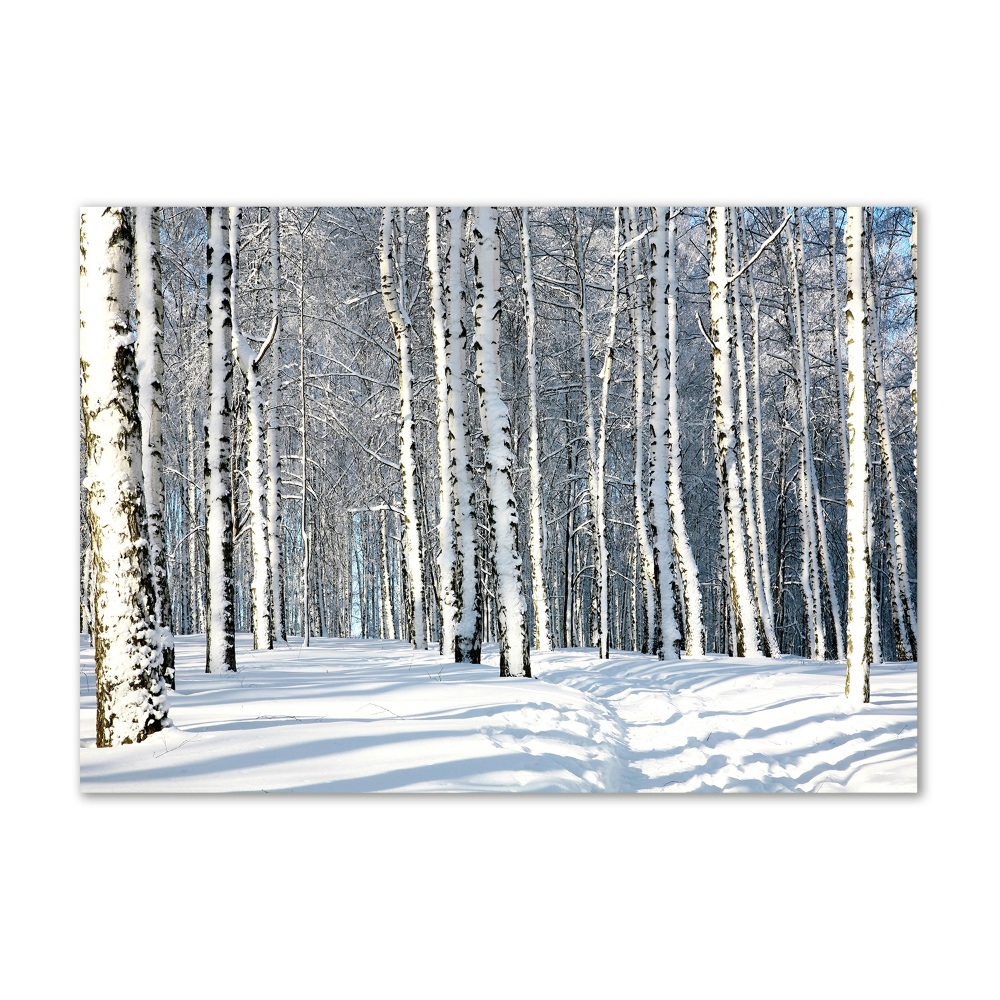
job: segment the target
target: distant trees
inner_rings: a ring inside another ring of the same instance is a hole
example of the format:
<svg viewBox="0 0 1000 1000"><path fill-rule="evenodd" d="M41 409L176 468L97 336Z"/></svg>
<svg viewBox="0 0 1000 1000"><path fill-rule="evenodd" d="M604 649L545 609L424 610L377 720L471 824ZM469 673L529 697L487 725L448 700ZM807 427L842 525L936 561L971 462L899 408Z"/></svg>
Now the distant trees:
<svg viewBox="0 0 1000 1000"><path fill-rule="evenodd" d="M135 306L140 344L155 348L141 366L147 449L144 514L159 640L169 661L169 631L208 633L207 670L235 669L235 632L252 632L260 650L287 635L356 635L440 644L444 656L477 663L484 643L498 643L505 673L530 675L530 645L588 645L604 658L618 649L643 649L670 658L703 654L840 656L849 622L850 530L850 423L869 438L863 530L868 552L869 660L916 656L916 219L910 209L865 209L851 248L863 271L850 309L865 320L865 408L850 415L848 345L859 346L842 300L848 281L844 209L773 207L576 208L266 208L137 210ZM81 572L81 625L92 616L97 552L85 517Z"/></svg>

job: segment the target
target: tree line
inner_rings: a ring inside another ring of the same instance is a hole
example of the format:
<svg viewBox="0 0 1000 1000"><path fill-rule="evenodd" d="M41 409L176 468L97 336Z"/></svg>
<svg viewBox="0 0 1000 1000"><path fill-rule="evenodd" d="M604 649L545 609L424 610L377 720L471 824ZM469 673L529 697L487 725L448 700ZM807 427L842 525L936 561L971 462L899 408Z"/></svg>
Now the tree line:
<svg viewBox="0 0 1000 1000"><path fill-rule="evenodd" d="M499 643L502 676L531 676L531 650L573 646L640 650L668 660L711 653L847 659L850 697L868 700L867 665L882 658L916 659L917 240L915 210L772 207L318 208L93 208L81 216L81 631L91 632L98 662L98 744L136 741L167 723L165 689L174 684L173 634L206 633L206 670L236 670L235 632L252 632L255 649L318 635L400 639L460 661L479 662L483 642Z"/></svg>

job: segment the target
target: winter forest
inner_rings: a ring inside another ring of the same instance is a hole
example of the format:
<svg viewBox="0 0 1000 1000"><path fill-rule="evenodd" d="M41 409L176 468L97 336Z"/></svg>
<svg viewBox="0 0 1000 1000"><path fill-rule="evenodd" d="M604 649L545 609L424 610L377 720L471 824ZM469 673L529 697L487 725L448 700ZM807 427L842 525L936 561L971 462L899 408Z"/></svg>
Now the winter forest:
<svg viewBox="0 0 1000 1000"><path fill-rule="evenodd" d="M81 493L80 497L81 779L83 790L159 790L171 782L128 785L129 756L158 741L180 758L225 726L254 728L275 717L312 720L300 744L326 747L300 780L283 772L275 787L321 790L587 790L801 790L867 787L858 775L871 749L891 777L873 789L916 791L917 529L917 211L907 207L376 207L84 208L80 228ZM434 731L467 712L490 718L461 732L499 759L530 760L531 781L508 760L490 781L452 757L442 770L399 726L445 688ZM368 732L360 723L375 715L395 729L371 743L388 758L348 778L326 734ZM774 731L825 723L791 752L760 743L762 711ZM720 752L706 721L724 710L747 719ZM247 688L225 687L227 676L274 698L247 716ZM219 779L221 763L191 762L215 773L203 790L256 790ZM820 742L847 747L841 758L815 757ZM773 688L788 700L760 701ZM408 766L422 774L389 780Z"/></svg>

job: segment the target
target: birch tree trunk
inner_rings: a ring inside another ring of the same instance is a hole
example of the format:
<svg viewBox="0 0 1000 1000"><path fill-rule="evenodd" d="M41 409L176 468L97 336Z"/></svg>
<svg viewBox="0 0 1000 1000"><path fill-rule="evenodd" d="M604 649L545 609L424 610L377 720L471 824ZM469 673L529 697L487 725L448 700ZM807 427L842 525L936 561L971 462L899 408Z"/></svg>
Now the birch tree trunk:
<svg viewBox="0 0 1000 1000"><path fill-rule="evenodd" d="M677 363L678 350L677 329L676 214L671 209L667 226L666 259L667 339L668 372L667 377L667 438L669 443L668 498L674 547L683 587L685 622L685 649L688 656L697 657L703 656L705 651L703 613L698 567L687 531L682 487L680 425L678 412Z"/></svg>
<svg viewBox="0 0 1000 1000"><path fill-rule="evenodd" d="M279 209L273 206L269 212L270 275L272 327L274 331L274 341L271 348L271 381L269 397L266 446L267 454L267 529L272 588L272 640L288 641L284 609L285 604L281 510L281 471L279 445L280 425L280 388L282 373L280 357L281 330L280 311L280 224Z"/></svg>
<svg viewBox="0 0 1000 1000"><path fill-rule="evenodd" d="M636 647L646 654L653 651L653 636L657 611L654 552L648 529L644 484L647 477L647 455L644 448L645 396L645 357L646 353L644 319L639 284L640 266L636 211L629 208L629 252L628 256L633 345L634 471L635 515L638 547L640 556L640 575L644 597L645 631L640 645L637 632Z"/></svg>
<svg viewBox="0 0 1000 1000"><path fill-rule="evenodd" d="M228 209L208 208L207 314L210 363L209 412L206 428L207 507L206 512L206 572L208 579L206 672L236 671L234 605L231 452L232 416L231 289L232 264L229 247Z"/></svg>
<svg viewBox="0 0 1000 1000"><path fill-rule="evenodd" d="M865 239L862 208L847 208L845 239L847 255L847 301L845 313L847 344L847 415L848 437L847 528L848 599L847 622L847 654L845 695L855 708L870 701L870 662L872 606L868 534L868 458L866 389L867 371L866 359L867 323L863 285L863 259Z"/></svg>
<svg viewBox="0 0 1000 1000"><path fill-rule="evenodd" d="M236 303L236 286L238 278L238 249L242 209L233 206L230 211L230 254L233 268L232 293L232 352L246 378L247 428L247 480L252 556L252 577L251 584L253 649L273 649L272 606L273 596L267 509L268 496L266 439L267 427L261 372L261 365L268 350L272 346L277 327L276 318L272 320L271 332L256 354L240 328Z"/></svg>
<svg viewBox="0 0 1000 1000"><path fill-rule="evenodd" d="M913 462L915 483L917 479L918 467L918 345L919 337L918 314L918 211L915 206L911 211L911 259L913 290L914 365L911 383L911 399L914 417L914 449Z"/></svg>
<svg viewBox="0 0 1000 1000"><path fill-rule="evenodd" d="M707 216L709 235L709 272L708 277L713 350L713 380L716 438L722 487L723 510L737 656L759 656L761 652L745 547L746 537L743 492L740 479L736 441L736 416L733 396L732 341L726 292L729 281L727 261L726 210L720 207L710 207Z"/></svg>
<svg viewBox="0 0 1000 1000"><path fill-rule="evenodd" d="M657 601L653 648L659 659L678 660L682 641L679 627L674 575L673 538L668 491L670 446L668 438L669 360L667 309L667 273L668 207L652 208L653 231L650 237L650 320L653 349L652 396L650 420L650 517L655 566Z"/></svg>
<svg viewBox="0 0 1000 1000"><path fill-rule="evenodd" d="M164 687L163 657L147 541L135 348L135 331L128 306L135 237L128 211L122 208L86 209L81 214L80 241L81 258L80 341L81 392L86 450L87 515L91 536L93 576L93 617L91 631L95 652L97 712L96 739L99 748L139 742L170 724Z"/></svg>
<svg viewBox="0 0 1000 1000"><path fill-rule="evenodd" d="M446 303L448 329L448 385L453 458L452 464L456 546L460 584L456 589L459 598L455 648L456 661L479 663L481 659L482 627L482 598L477 547L477 508L471 460L465 384L467 337L465 320L466 300L462 247L465 209L445 208L442 214L443 240L448 247L445 264L447 274Z"/></svg>
<svg viewBox="0 0 1000 1000"><path fill-rule="evenodd" d="M545 537L541 480L538 405L537 362L535 352L536 326L536 310L528 211L525 206L520 211L522 269L527 351L529 426L529 511L530 551L535 631L534 636L535 648L545 652L552 649L549 606L545 584Z"/></svg>
<svg viewBox="0 0 1000 1000"><path fill-rule="evenodd" d="M574 207L573 222L573 248L577 277L577 310L581 349L584 418L588 451L588 489L593 531L593 558L599 617L598 649L600 658L608 658L606 565L607 559L604 516L600 506L599 461L592 394L591 346L587 312L587 288L582 229L578 209Z"/></svg>
<svg viewBox="0 0 1000 1000"><path fill-rule="evenodd" d="M411 355L412 325L397 290L393 267L396 260L393 244L393 210L387 207L383 211L379 250L382 297L395 335L399 373L400 403L400 473L403 495L403 546L407 569L407 589L406 593L407 617L411 630L410 641L414 648L427 649L424 605L422 556L418 522L416 488L416 446L412 412L413 384ZM400 257L401 274L406 265L405 257Z"/></svg>
<svg viewBox="0 0 1000 1000"><path fill-rule="evenodd" d="M499 321L501 306L499 287L499 238L496 208L477 208L474 222L476 291L474 345L481 420L483 429L491 535L491 556L496 579L500 653L500 676L530 677L530 644L517 538L518 520L513 484L514 461L508 409L501 393L499 354Z"/></svg>
<svg viewBox="0 0 1000 1000"><path fill-rule="evenodd" d="M136 343L135 352L138 376L138 401L141 424L143 478L156 618L159 628L164 679L171 689L175 688L174 648L172 612L167 572L167 555L163 519L164 493L162 452L163 308L159 237L159 208L136 208Z"/></svg>
<svg viewBox="0 0 1000 1000"><path fill-rule="evenodd" d="M911 594L905 540L900 508L893 450L888 424L885 385L882 369L878 305L875 288L874 228L871 210L868 209L867 247L869 278L867 288L866 310L870 315L868 331L875 381L875 404L877 435L885 472L885 482L889 500L892 541L889 547L889 562L891 575L894 634L897 660L916 659L916 615Z"/></svg>
<svg viewBox="0 0 1000 1000"><path fill-rule="evenodd" d="M459 557L456 544L454 490L456 480L449 378L449 349L450 331L444 305L444 281L441 268L438 211L435 206L426 209L427 227L427 264L429 279L430 311L434 343L437 401L437 433L439 476L439 601L441 629L440 652L447 657L455 657L458 610L456 579L459 568Z"/></svg>

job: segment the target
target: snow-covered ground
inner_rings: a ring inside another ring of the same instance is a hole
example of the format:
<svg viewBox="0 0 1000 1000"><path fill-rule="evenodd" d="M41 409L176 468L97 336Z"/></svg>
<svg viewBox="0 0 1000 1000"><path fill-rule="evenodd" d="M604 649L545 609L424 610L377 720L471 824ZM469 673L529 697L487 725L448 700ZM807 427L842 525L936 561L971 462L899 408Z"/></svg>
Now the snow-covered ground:
<svg viewBox="0 0 1000 1000"><path fill-rule="evenodd" d="M482 666L447 663L434 651L417 653L401 642L317 639L305 650L296 642L270 652L253 652L248 635L239 635L237 674L205 674L204 636L177 638L177 691L169 693L172 727L135 746L99 749L95 745L94 658L85 635L80 640L80 783L84 792L307 792L428 791L783 792L788 791L917 792L917 665L886 663L872 669L872 702L857 713L842 698L844 663L718 657L664 663L648 656L616 652L604 662L590 649L531 654L534 679L499 678L497 647L486 647Z"/></svg>

